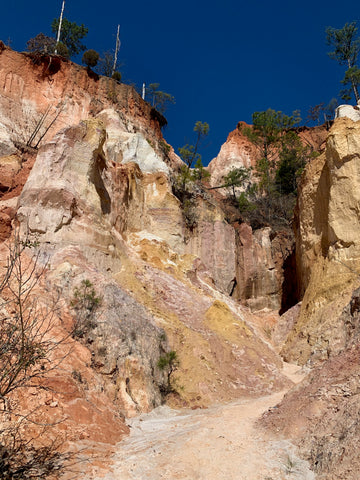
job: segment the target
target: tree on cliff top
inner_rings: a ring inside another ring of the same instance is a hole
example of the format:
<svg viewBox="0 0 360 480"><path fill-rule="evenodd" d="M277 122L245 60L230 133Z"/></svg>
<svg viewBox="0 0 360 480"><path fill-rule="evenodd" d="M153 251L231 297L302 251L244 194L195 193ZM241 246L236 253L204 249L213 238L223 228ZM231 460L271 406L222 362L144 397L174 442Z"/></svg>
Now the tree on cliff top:
<svg viewBox="0 0 360 480"><path fill-rule="evenodd" d="M175 97L170 94L159 90L160 83L153 83L148 85L146 89L146 95L150 98L150 102L153 107L159 112L163 115L169 104L175 104Z"/></svg>
<svg viewBox="0 0 360 480"><path fill-rule="evenodd" d="M351 91L352 89L357 103L359 102L360 98L358 91L358 86L360 83L360 71L356 64L358 60L358 56L360 51L360 38L358 35L358 28L356 22L352 22L350 23L346 23L342 29L336 29L330 26L326 30L326 36L327 44L334 47L333 51L328 53L329 57L338 61L339 65L346 65L348 69L342 82L347 88L341 92L343 100L349 100Z"/></svg>
<svg viewBox="0 0 360 480"><path fill-rule="evenodd" d="M69 57L69 53L67 48L64 44L60 42L57 45L55 39L47 36L42 33L40 33L33 38L31 38L27 43L27 50L32 53L39 54L47 54L51 55L55 53L55 48L58 55L68 58Z"/></svg>
<svg viewBox="0 0 360 480"><path fill-rule="evenodd" d="M84 63L89 68L95 67L97 65L99 58L99 53L92 49L85 51L82 58L82 63Z"/></svg>
<svg viewBox="0 0 360 480"><path fill-rule="evenodd" d="M35 52L46 53L50 54L54 53L56 42L54 38L46 36L46 35L42 33L38 33L35 37L30 39L27 43L27 50L30 52Z"/></svg>
<svg viewBox="0 0 360 480"><path fill-rule="evenodd" d="M275 228L282 227L288 224L292 217L294 203L296 195L297 181L307 159L311 154L311 148L303 145L294 128L300 121L299 112L295 111L289 116L280 111L269 109L262 112L254 112L253 117L253 127L239 125L239 129L258 149L255 174L259 180L251 194L251 202L247 201L246 191L239 200L251 214L248 219L254 228L268 224Z"/></svg>
<svg viewBox="0 0 360 480"><path fill-rule="evenodd" d="M180 148L179 149L180 156L187 166L189 170L194 162L201 161L201 156L198 152L199 146L204 137L208 136L209 128L209 124L206 122L196 121L193 131L196 133L196 140L195 145L191 145L187 144Z"/></svg>
<svg viewBox="0 0 360 480"><path fill-rule="evenodd" d="M60 42L64 44L67 48L70 56L76 55L86 50L86 46L81 43L82 39L87 35L88 29L82 24L78 26L75 22L71 22L63 17L60 38ZM59 24L59 19L54 19L51 26L52 32L56 34L58 30Z"/></svg>
<svg viewBox="0 0 360 480"><path fill-rule="evenodd" d="M281 147L286 139L285 131L293 127L300 122L299 111L294 111L293 115L289 116L280 111L276 111L272 109L269 109L261 112L254 112L252 117L253 125L252 127L239 126L240 129L259 150L259 157L256 164L256 168L259 179L259 188L269 196L271 192L275 172L276 162L279 156L279 151Z"/></svg>

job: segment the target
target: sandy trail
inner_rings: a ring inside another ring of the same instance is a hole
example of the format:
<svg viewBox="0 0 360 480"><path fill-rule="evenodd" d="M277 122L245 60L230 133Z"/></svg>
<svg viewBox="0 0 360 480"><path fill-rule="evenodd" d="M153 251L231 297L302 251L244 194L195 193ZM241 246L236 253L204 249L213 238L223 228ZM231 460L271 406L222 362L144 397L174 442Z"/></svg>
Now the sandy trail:
<svg viewBox="0 0 360 480"><path fill-rule="evenodd" d="M151 480L170 479L193 480L264 480L316 479L305 462L296 457L295 449L289 441L272 438L256 425L256 421L264 411L275 406L282 398L285 392L255 399L247 399L229 404L216 406L203 410L174 411L167 407L159 407L149 414L138 417L130 422L131 428L131 435L117 446L117 452L113 458L112 470L103 477L91 477L109 480ZM286 372L292 380L299 381L302 377L297 373L298 367L286 366Z"/></svg>

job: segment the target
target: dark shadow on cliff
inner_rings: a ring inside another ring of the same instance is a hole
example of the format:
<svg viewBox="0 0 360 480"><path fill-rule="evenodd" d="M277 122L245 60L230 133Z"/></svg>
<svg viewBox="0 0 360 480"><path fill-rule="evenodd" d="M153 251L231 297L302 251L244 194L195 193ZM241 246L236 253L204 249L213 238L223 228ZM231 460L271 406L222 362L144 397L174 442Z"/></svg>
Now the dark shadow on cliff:
<svg viewBox="0 0 360 480"><path fill-rule="evenodd" d="M102 178L101 173L105 168L105 162L101 155L99 155L93 167L90 177L91 182L93 183L98 194L100 199L102 214L109 214L111 210L111 199L109 194L105 186L104 182Z"/></svg>
<svg viewBox="0 0 360 480"><path fill-rule="evenodd" d="M283 265L283 275L282 290L281 307L279 313L281 315L285 313L289 309L295 305L299 302L298 294L298 290L296 268L296 262L295 247L290 254L285 258Z"/></svg>

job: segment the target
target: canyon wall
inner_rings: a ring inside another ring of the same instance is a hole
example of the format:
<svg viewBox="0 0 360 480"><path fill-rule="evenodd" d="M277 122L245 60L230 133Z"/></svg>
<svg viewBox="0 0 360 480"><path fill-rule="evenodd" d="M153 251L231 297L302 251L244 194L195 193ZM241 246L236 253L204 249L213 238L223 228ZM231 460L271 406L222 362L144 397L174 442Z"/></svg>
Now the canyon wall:
<svg viewBox="0 0 360 480"><path fill-rule="evenodd" d="M35 58L6 49L0 54L1 72L1 153L0 164L9 177L4 183L0 207L6 227L19 223L21 235L27 236L36 247L40 261L47 266L45 282L61 295L68 316L76 321L72 303L74 294L84 281L90 281L101 297L102 305L91 328L78 342L88 349L91 362L82 366L82 376L92 366L92 375L99 375L103 393L114 402L114 408L128 416L150 410L163 402L166 388L166 371L159 368L159 360L170 350L176 350L180 363L176 375L177 393L170 397L175 404L193 406L270 392L282 388L290 382L281 375L281 361L255 331L250 314L236 301L240 294L231 298L239 268L236 243L237 235L216 200L204 191L195 194L196 228L188 229L181 203L172 190L172 178L180 161L171 148L165 148L159 125L149 105L130 87L118 84L111 79L89 75L86 69L54 57ZM253 288L251 295L266 298L263 289ZM44 115L44 122L31 142L32 135ZM267 249L267 241L259 238L255 241ZM271 271L274 266L270 258L265 268ZM262 262L265 255L258 252L254 256ZM23 176L17 185L12 184L21 172ZM261 309L266 302L261 301L255 306Z"/></svg>
<svg viewBox="0 0 360 480"><path fill-rule="evenodd" d="M329 133L325 151L307 165L299 190L296 218L296 267L292 260L292 238L288 231L274 232L269 226L252 232L250 225L230 220L215 192L197 187L192 198L196 223L189 228L183 203L173 194L172 181L181 162L162 137L160 126L150 106L131 88L92 74L68 61L47 57L35 58L6 49L0 51L0 239L8 241L15 225L32 246L26 253L45 268L38 297L45 299L56 293L61 301L56 327L61 334L72 332L77 323L73 297L85 280L91 283L102 302L85 334L70 336L71 350L59 375L47 379L55 393L39 395L46 421L57 408L57 419L69 415L59 429L64 439L114 443L129 431L121 417L147 412L167 400L170 405L196 408L244 397L265 395L292 385L281 373L282 361L271 346L260 321L249 310L280 310L284 295L304 298L276 332L284 359L315 366L314 375L296 388L269 418L269 424L287 433L287 421L296 435L306 432L302 449L315 466L321 460L323 471L338 468L339 478L345 473L329 457L341 459L342 452L327 439L338 430L337 441L348 447L355 440L354 430L343 419L355 420L358 370L356 363L359 332L359 281L360 263L359 219L360 125L344 117L336 120ZM214 187L232 167L254 165L255 150L238 130L230 134L218 157L209 166ZM326 131L320 128L299 131L304 141L321 150ZM167 370L160 367L162 358L174 350L179 361L169 390ZM6 266L6 241L0 245L0 264ZM308 415L302 424L296 412ZM288 276L284 275L284 262L289 263ZM328 404L334 416L326 414Z"/></svg>
<svg viewBox="0 0 360 480"><path fill-rule="evenodd" d="M289 326L293 325L281 353L286 360L310 367L304 381L288 393L276 408L264 413L261 423L271 430L278 432L297 443L304 458L309 461L318 480L357 479L359 470L359 349L360 327L359 317L360 293L359 193L360 153L360 122L344 116L335 120L327 139L325 152L307 164L300 186L295 222L296 238L296 257L299 293L304 298Z"/></svg>
<svg viewBox="0 0 360 480"><path fill-rule="evenodd" d="M99 371L107 375L116 368L116 395L120 407L126 405L127 414L146 411L160 403L161 373L155 365L166 347L161 339L163 330L178 353L182 366L177 377L185 387L180 396L186 402L196 401L202 404L221 398L226 399L270 390L286 383L277 371L277 361L271 350L254 335L242 309L228 298L224 289L234 274L234 233L224 221L218 207L206 208L206 199L198 208L199 224L189 243L184 240L185 227L179 202L172 194L167 164L157 157L148 143L138 140L131 162L123 162L128 146L128 135L119 122L117 134L108 134L109 124L114 130L116 111L100 112L98 117L61 131L40 149L34 166L20 196L17 215L21 228L40 243L42 252L51 264L52 283L60 288L68 298L81 278L87 278L101 289L105 310L99 325L89 338L95 362L102 364ZM247 373L247 349L251 349L260 376ZM112 347L99 359L105 339ZM221 351L223 358L221 365L215 361Z"/></svg>
<svg viewBox="0 0 360 480"><path fill-rule="evenodd" d="M299 277L300 293L303 299L299 320L295 328L289 337L283 352L286 358L304 363L310 359L325 359L345 348L347 335L346 327L341 319L341 312L350 299L353 291L359 285L360 261L359 222L359 192L360 146L359 140L360 124L348 118L338 118L329 132L325 153L315 159L307 166L300 189L296 216L297 246L297 270Z"/></svg>
<svg viewBox="0 0 360 480"><path fill-rule="evenodd" d="M59 57L31 54L19 54L6 47L0 53L0 86L1 90L0 109L0 132L6 132L12 141L26 143L33 136L31 145L35 146L39 142L43 144L50 140L55 133L63 128L95 115L107 107L116 105L119 113L123 119L128 118L127 128L132 131L140 131L161 137L160 128L157 121L152 117L150 105L141 101L140 97L132 87L118 83L109 78L89 73L87 69Z"/></svg>

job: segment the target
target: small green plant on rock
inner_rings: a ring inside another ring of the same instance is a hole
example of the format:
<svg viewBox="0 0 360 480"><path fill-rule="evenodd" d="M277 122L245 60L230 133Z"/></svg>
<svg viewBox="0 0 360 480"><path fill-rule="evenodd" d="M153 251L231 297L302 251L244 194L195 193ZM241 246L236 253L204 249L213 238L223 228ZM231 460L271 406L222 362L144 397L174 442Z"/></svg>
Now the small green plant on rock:
<svg viewBox="0 0 360 480"><path fill-rule="evenodd" d="M205 180L210 178L210 174L204 167L201 158L199 158L196 163L194 167L194 169L192 173L193 180L198 182L199 183L200 183Z"/></svg>
<svg viewBox="0 0 360 480"><path fill-rule="evenodd" d="M167 383L162 385L160 388L162 393L166 396L174 391L172 380L172 376L174 372L178 369L180 363L177 355L176 351L172 350L167 352L159 358L157 365L160 370L167 370Z"/></svg>
<svg viewBox="0 0 360 480"><path fill-rule="evenodd" d="M119 71L115 71L112 75L112 77L111 78L120 83L121 81L122 76L120 72Z"/></svg>
<svg viewBox="0 0 360 480"><path fill-rule="evenodd" d="M297 462L289 455L287 455L287 456L284 463L284 467L286 475L289 475L295 472L297 466Z"/></svg>
<svg viewBox="0 0 360 480"><path fill-rule="evenodd" d="M80 287L76 287L74 291L74 295L71 301L71 306L75 311L75 325L72 334L73 337L83 338L88 331L96 327L95 314L100 305L102 300L100 296L98 296L90 280L86 279L81 282Z"/></svg>
<svg viewBox="0 0 360 480"><path fill-rule="evenodd" d="M186 199L185 199L183 203L183 214L186 226L190 231L194 231L197 226L198 222L198 215L196 209L196 205L195 200L191 197Z"/></svg>
<svg viewBox="0 0 360 480"><path fill-rule="evenodd" d="M170 145L164 140L162 138L159 142L159 144L160 150L165 154L163 155L168 155L171 149Z"/></svg>

